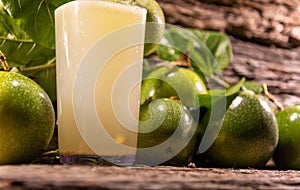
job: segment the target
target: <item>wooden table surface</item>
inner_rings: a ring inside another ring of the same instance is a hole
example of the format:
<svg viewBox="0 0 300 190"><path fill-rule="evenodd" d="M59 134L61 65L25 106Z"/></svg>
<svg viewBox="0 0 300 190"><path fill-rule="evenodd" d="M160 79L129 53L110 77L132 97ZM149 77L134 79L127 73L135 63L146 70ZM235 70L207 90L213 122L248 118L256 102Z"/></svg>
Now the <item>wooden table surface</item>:
<svg viewBox="0 0 300 190"><path fill-rule="evenodd" d="M136 167L96 166L78 166L30 164L28 165L6 165L0 166L0 189L10 189L14 190L25 189L61 189L65 190L70 189L300 189L300 171L286 170L288 171L282 171L270 169L266 170L248 169L238 169L200 168L178 167L163 166L149 167Z"/></svg>

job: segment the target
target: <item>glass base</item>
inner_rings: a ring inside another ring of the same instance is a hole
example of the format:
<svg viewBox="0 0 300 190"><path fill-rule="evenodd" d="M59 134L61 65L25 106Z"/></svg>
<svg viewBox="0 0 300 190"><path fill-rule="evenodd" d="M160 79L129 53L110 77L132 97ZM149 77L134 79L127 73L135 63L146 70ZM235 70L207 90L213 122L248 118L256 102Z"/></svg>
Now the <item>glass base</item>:
<svg viewBox="0 0 300 190"><path fill-rule="evenodd" d="M135 162L135 155L112 156L102 156L102 157L95 155L64 155L60 154L60 160L62 164L70 165L74 164L85 165L93 165L110 166L114 165L119 166L133 166Z"/></svg>

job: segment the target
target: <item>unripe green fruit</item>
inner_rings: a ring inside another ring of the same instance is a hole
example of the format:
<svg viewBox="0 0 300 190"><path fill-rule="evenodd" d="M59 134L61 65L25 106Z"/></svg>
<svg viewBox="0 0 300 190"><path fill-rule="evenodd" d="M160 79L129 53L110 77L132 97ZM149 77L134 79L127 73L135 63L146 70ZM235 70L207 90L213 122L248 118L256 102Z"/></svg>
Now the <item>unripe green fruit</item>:
<svg viewBox="0 0 300 190"><path fill-rule="evenodd" d="M279 142L274 155L274 160L276 164L279 168L286 169L300 169L300 137L299 139L300 133L300 108L299 104L294 106L288 107L278 112L276 116L279 128Z"/></svg>
<svg viewBox="0 0 300 190"><path fill-rule="evenodd" d="M263 167L272 156L278 143L278 128L276 119L274 114L268 103L258 96L247 92L242 92L232 101L225 113L224 117L219 120L213 121L213 125L209 127L221 127L220 131L217 137L211 147L209 147L207 151L199 155L199 160L200 164L221 167L236 167L240 168L249 167ZM209 114L204 116L204 121L201 125L201 134L203 135L210 118L209 119Z"/></svg>
<svg viewBox="0 0 300 190"><path fill-rule="evenodd" d="M158 68L153 71L143 80L141 92L141 105L148 99L166 98L175 97L182 102L183 105L189 107L196 109L200 107L199 103L198 94L206 94L207 90L205 85L201 78L193 71L189 69L185 68L177 67L171 67L162 67Z"/></svg>
<svg viewBox="0 0 300 190"><path fill-rule="evenodd" d="M49 97L39 85L32 80L18 73L0 71L0 76L0 154L0 164L17 163L24 163L32 161L38 157L47 147L53 135L55 124L55 115L52 103Z"/></svg>
<svg viewBox="0 0 300 190"><path fill-rule="evenodd" d="M194 154L197 135L197 127L190 113L182 104L175 100L167 99L155 99L142 105L140 111L140 121L138 139L137 162L140 164L151 164L155 165L160 164L165 164L178 165L187 163ZM149 150L142 150L142 148L149 148Z"/></svg>

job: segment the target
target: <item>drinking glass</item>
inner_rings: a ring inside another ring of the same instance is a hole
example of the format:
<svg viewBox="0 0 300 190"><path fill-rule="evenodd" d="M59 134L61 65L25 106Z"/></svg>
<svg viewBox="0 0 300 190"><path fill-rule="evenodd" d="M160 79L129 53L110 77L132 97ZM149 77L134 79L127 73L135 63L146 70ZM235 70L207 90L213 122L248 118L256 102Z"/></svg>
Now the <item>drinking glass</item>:
<svg viewBox="0 0 300 190"><path fill-rule="evenodd" d="M87 0L83 1L72 1L61 6L55 10L56 55L57 63L56 69L57 75L57 118L59 151L62 163L67 164L93 163L98 164L132 165L135 160L137 141L140 91L141 86L143 54L146 16L146 10L139 7L98 0Z"/></svg>

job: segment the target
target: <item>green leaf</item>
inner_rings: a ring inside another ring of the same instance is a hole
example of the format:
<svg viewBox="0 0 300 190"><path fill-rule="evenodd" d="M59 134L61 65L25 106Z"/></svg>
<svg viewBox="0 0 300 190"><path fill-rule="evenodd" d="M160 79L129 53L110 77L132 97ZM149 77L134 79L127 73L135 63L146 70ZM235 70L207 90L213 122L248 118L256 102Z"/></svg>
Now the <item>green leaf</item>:
<svg viewBox="0 0 300 190"><path fill-rule="evenodd" d="M46 63L55 56L55 50L49 49L39 45L32 40L24 31L20 29L18 23L21 20L16 20L12 18L3 11L0 11L0 47L1 51L5 54L8 61L9 67L20 66L27 66L44 64Z"/></svg>
<svg viewBox="0 0 300 190"><path fill-rule="evenodd" d="M211 54L210 50L202 42L198 40L196 35L195 35L189 30L178 28L180 29L174 28L166 30L164 37L161 42L162 43L158 46L157 53L159 58L164 60L173 61L177 61L183 54L187 54L189 58L193 68L195 72L199 74L199 76L203 76L209 77L213 75L213 66L215 63L214 58Z"/></svg>
<svg viewBox="0 0 300 190"><path fill-rule="evenodd" d="M186 30L182 29L175 29L171 28L173 29L166 29L165 32L164 36L161 41L161 44L158 46L157 51L158 57L165 60L172 61L177 61L183 53L185 53L188 49L188 45L191 40L188 37L187 39L185 34Z"/></svg>
<svg viewBox="0 0 300 190"><path fill-rule="evenodd" d="M227 89L225 94L226 96L230 96L235 94L240 91L241 88L244 84L246 80L245 78L242 78L240 81L233 86L228 89Z"/></svg>
<svg viewBox="0 0 300 190"><path fill-rule="evenodd" d="M217 32L213 31L201 30L191 29L192 32L209 48L216 59L221 69L225 69L229 64L232 58L232 52L230 40L226 34L224 33Z"/></svg>
<svg viewBox="0 0 300 190"><path fill-rule="evenodd" d="M238 93L239 93L242 87L245 82L245 78L242 78L240 81L231 87L227 89L219 89L209 90L207 94L200 94L198 95L199 103L202 107L211 108L212 105L224 98L228 99L226 100L230 100Z"/></svg>
<svg viewBox="0 0 300 190"><path fill-rule="evenodd" d="M54 49L55 47L55 39L54 16L54 10L61 5L71 0L2 0L4 7L14 19L22 19L22 24L20 25L23 30L33 39L33 41L47 48Z"/></svg>
<svg viewBox="0 0 300 190"><path fill-rule="evenodd" d="M230 62L232 57L231 44L229 39L227 35L219 32L205 31L194 29L170 28L165 31L165 34L157 50L159 58L170 61L174 61L178 60L180 56L184 53L189 54L193 68L197 70L201 70L203 74L210 77L213 73L217 73L228 66Z"/></svg>
<svg viewBox="0 0 300 190"><path fill-rule="evenodd" d="M243 86L248 90L252 91L256 94L261 94L263 92L263 88L262 85L259 84L251 81L252 82L248 81L246 82L245 82Z"/></svg>
<svg viewBox="0 0 300 190"><path fill-rule="evenodd" d="M42 65L46 65L49 61L55 59L55 50L46 48L36 43L19 27L21 20L17 19L14 19L10 16L4 11L0 11L0 48L6 57L8 63L10 68L17 67L22 67L22 69L28 68L34 66ZM42 87L46 91L50 97L52 101L56 100L56 94L55 87L56 89L55 76L55 69L53 68L49 70L26 72L20 72L27 76L33 77Z"/></svg>

